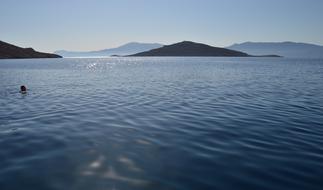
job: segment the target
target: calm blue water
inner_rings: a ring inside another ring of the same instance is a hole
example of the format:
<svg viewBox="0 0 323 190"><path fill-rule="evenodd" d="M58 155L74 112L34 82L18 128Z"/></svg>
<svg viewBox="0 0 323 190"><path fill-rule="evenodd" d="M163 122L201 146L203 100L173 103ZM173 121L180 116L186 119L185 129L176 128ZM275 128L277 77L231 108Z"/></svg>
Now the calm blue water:
<svg viewBox="0 0 323 190"><path fill-rule="evenodd" d="M19 190L23 189L42 190L50 189L85 190L122 189L128 190L143 189L191 190L226 189L273 189L277 190L314 189L322 189L323 182L323 60L304 60L277 58L108 58L104 59L48 59L26 60L0 60L0 190ZM19 93L19 87L23 83L30 90L24 95Z"/></svg>

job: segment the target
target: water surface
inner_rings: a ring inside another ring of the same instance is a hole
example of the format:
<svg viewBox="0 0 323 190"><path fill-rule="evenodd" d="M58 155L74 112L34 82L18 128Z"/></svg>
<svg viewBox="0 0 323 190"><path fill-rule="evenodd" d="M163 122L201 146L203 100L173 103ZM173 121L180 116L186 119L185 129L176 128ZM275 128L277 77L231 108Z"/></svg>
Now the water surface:
<svg viewBox="0 0 323 190"><path fill-rule="evenodd" d="M180 190L211 189L322 189L323 181L323 60L272 58L178 58L129 58L0 60L0 190L31 189L35 190L60 189L77 190L126 189L176 189ZM29 90L27 94L19 94L19 87L23 83Z"/></svg>

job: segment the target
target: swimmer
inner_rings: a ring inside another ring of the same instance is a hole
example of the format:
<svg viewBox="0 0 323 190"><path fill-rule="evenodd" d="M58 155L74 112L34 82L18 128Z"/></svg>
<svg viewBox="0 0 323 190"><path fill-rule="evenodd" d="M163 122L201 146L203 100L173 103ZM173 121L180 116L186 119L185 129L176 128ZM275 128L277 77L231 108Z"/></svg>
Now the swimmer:
<svg viewBox="0 0 323 190"><path fill-rule="evenodd" d="M23 85L21 86L20 87L20 93L24 93L23 94L27 93L27 88Z"/></svg>

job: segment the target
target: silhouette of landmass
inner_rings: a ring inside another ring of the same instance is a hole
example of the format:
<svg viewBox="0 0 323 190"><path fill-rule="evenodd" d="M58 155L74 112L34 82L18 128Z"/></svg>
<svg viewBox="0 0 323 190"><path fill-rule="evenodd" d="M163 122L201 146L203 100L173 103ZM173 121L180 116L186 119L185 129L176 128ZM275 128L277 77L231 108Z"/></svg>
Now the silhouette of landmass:
<svg viewBox="0 0 323 190"><path fill-rule="evenodd" d="M0 41L0 59L13 59L32 58L61 58L61 56L54 54L38 52L31 48L22 48L2 41Z"/></svg>
<svg viewBox="0 0 323 190"><path fill-rule="evenodd" d="M147 51L135 54L128 56L214 56L233 57L247 57L252 56L243 52L231 50L223 48L213 47L205 44L197 43L189 41L185 41L177 43L171 45L167 45L160 48L154 49Z"/></svg>
<svg viewBox="0 0 323 190"><path fill-rule="evenodd" d="M96 51L79 52L75 51L69 51L63 50L55 51L55 53L60 55L64 57L91 57L110 56L114 56L118 55L119 56L133 54L161 47L163 46L162 44L154 43L144 43L132 42L115 48L107 49Z"/></svg>
<svg viewBox="0 0 323 190"><path fill-rule="evenodd" d="M246 53L254 55L273 54L275 54L283 56L289 58L323 58L323 46L321 46L313 44L306 43L284 42L244 42L246 43L237 44L227 47L229 49L246 52Z"/></svg>

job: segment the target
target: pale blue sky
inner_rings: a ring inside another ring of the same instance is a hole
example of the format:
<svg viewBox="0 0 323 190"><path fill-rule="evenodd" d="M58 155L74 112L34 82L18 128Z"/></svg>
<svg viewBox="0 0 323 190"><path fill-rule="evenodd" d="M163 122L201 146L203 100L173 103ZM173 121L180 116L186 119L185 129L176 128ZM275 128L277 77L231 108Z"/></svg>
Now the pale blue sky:
<svg viewBox="0 0 323 190"><path fill-rule="evenodd" d="M94 50L114 47L131 41L146 42L157 42L167 44L187 40L205 43L216 46L224 46L247 41L285 41L308 42L323 45L323 0L0 0L0 39L23 47L31 46L38 50L51 52L59 49L74 50Z"/></svg>

